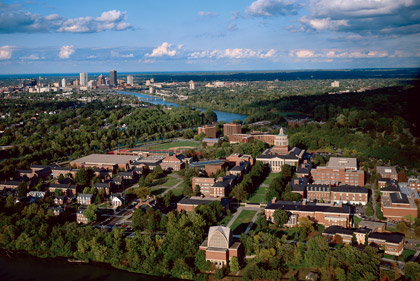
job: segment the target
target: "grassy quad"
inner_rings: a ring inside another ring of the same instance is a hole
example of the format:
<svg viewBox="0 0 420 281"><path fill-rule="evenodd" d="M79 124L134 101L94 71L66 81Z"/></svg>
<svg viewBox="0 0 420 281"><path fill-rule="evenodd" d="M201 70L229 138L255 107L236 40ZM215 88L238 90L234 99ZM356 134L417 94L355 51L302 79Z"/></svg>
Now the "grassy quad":
<svg viewBox="0 0 420 281"><path fill-rule="evenodd" d="M255 204L267 201L265 199L265 195L267 191L268 187L259 186L249 197L248 200L249 203L253 203Z"/></svg>
<svg viewBox="0 0 420 281"><path fill-rule="evenodd" d="M231 226L231 228L233 232L234 235L239 235L245 231L257 211L251 210L242 210L242 211L236 219Z"/></svg>
<svg viewBox="0 0 420 281"><path fill-rule="evenodd" d="M277 173L270 173L265 179L263 182L263 184L269 185L274 179L275 178L280 174Z"/></svg>

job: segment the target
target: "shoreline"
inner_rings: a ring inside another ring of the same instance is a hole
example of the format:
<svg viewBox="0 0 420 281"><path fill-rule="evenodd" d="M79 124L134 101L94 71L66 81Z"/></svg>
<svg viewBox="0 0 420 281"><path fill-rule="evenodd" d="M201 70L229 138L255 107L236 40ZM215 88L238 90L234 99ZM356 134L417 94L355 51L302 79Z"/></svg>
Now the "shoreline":
<svg viewBox="0 0 420 281"><path fill-rule="evenodd" d="M103 262L87 261L81 260L81 262L71 262L72 258L63 257L59 256L55 257L47 256L46 257L38 256L28 252L20 250L12 250L8 249L0 248L0 257L6 259L12 263L17 260L20 261L29 259L34 261L39 267L47 266L51 263L55 263L59 267L71 267L72 270L77 269L91 267L98 269L100 271L101 269L118 273L134 274L136 280L151 280L183 280L173 277L167 277L159 275L154 275L134 270L121 267L115 266L109 263Z"/></svg>

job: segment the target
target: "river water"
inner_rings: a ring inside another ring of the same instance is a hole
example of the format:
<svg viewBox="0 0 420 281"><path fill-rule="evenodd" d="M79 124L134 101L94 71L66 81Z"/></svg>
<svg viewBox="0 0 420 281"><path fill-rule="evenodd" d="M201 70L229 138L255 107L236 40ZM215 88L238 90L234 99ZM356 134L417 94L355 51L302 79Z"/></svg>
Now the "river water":
<svg viewBox="0 0 420 281"><path fill-rule="evenodd" d="M4 251L0 251L0 281L16 281L20 280L27 281L44 281L48 280L65 281L71 281L75 280L86 281L157 281L172 281L178 279L172 279L129 272L117 269L105 264L79 264L69 263L64 259L43 259L24 254L17 254L13 253L9 258Z"/></svg>
<svg viewBox="0 0 420 281"><path fill-rule="evenodd" d="M154 104L159 105L173 106L175 107L179 106L178 104L165 101L161 98L160 97L152 96L144 94L125 91L117 91L117 93L122 94L127 94L136 96L141 100ZM217 116L218 122L222 121L227 122L231 122L235 120L239 120L244 121L248 116L246 115L228 112L213 110ZM202 111L206 111L206 109L200 108L196 108Z"/></svg>

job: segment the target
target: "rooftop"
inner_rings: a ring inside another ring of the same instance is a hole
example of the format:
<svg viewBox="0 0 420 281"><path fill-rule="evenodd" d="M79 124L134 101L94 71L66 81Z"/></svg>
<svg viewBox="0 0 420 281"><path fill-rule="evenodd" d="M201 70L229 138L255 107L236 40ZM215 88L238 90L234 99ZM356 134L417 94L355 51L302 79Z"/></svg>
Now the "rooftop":
<svg viewBox="0 0 420 281"><path fill-rule="evenodd" d="M125 164L131 162L129 161L134 161L139 157L137 156L124 155L106 154L92 154L72 161L73 162L84 164L107 164L111 165L120 164Z"/></svg>
<svg viewBox="0 0 420 281"><path fill-rule="evenodd" d="M340 206L342 207L336 206L326 205L320 204L316 204L306 203L306 205L302 205L302 203L300 202L283 201L279 201L275 203L269 203L266 208L267 209L281 209L291 211L314 212L337 213L346 214L350 214L351 210L350 206L344 205Z"/></svg>
<svg viewBox="0 0 420 281"><path fill-rule="evenodd" d="M334 157L331 157L327 165L327 167L332 168L339 168L352 169L357 170L357 159L355 158Z"/></svg>

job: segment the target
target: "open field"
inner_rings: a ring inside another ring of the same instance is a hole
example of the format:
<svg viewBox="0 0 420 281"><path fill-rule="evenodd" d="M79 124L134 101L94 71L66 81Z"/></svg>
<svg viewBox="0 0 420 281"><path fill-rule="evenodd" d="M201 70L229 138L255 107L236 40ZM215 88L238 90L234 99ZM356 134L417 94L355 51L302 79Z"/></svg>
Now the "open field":
<svg viewBox="0 0 420 281"><path fill-rule="evenodd" d="M146 147L149 149L153 149L158 150L162 149L163 150L173 149L190 148L197 148L201 146L202 145L198 142L188 141L175 141L173 142L163 143L150 146Z"/></svg>
<svg viewBox="0 0 420 281"><path fill-rule="evenodd" d="M263 182L263 184L267 184L267 185L271 184L271 183L275 177L276 177L280 174L276 173L270 173Z"/></svg>
<svg viewBox="0 0 420 281"><path fill-rule="evenodd" d="M236 219L231 226L231 228L233 232L234 235L239 235L245 231L248 225L251 221L253 217L256 213L258 211L250 210L243 210Z"/></svg>

